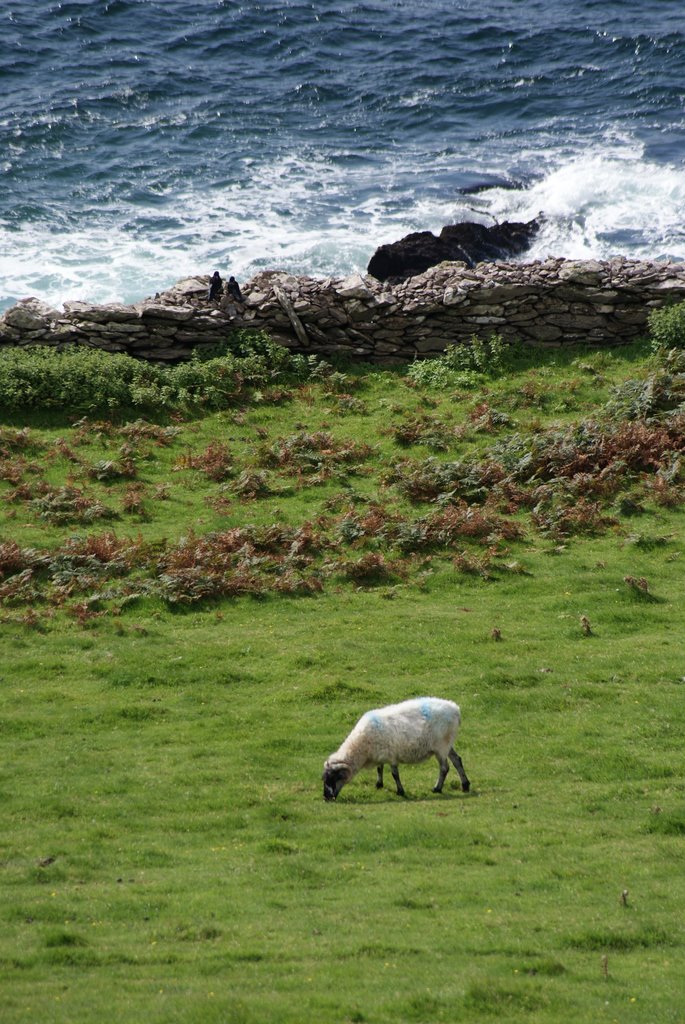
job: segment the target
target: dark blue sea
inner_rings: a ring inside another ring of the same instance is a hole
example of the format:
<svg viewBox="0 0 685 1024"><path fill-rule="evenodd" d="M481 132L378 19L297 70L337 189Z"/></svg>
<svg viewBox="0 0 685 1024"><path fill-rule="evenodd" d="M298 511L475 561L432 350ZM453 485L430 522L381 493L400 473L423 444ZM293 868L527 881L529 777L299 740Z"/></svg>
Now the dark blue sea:
<svg viewBox="0 0 685 1024"><path fill-rule="evenodd" d="M607 257L614 255L685 260L685 8L679 0L171 0L0 0L0 309L30 294L59 306L66 299L135 301L193 273L229 272L244 280L265 267L326 277L364 268L378 244L461 220L528 219L543 211L547 222L530 256Z"/></svg>

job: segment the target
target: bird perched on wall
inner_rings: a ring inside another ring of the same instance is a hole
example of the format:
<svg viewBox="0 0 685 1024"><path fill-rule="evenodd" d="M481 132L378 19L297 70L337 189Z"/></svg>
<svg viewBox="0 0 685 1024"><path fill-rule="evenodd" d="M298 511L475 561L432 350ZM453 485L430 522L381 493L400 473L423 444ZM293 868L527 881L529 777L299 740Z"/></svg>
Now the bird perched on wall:
<svg viewBox="0 0 685 1024"><path fill-rule="evenodd" d="M218 271L215 271L211 277L206 300L211 301L217 300L221 295L223 283L220 275Z"/></svg>
<svg viewBox="0 0 685 1024"><path fill-rule="evenodd" d="M226 290L227 294L237 301L241 302L244 300L238 283L233 275L231 275L226 284Z"/></svg>

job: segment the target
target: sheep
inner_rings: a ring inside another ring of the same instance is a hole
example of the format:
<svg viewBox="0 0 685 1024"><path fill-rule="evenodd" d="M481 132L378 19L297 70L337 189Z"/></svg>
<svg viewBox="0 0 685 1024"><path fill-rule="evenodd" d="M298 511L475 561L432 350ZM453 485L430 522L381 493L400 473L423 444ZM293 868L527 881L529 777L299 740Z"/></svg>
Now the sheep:
<svg viewBox="0 0 685 1024"><path fill-rule="evenodd" d="M459 707L453 701L432 697L421 697L369 711L364 714L338 750L326 760L323 773L323 794L326 801L336 800L343 786L363 768L372 765L377 765L377 788L383 788L383 763L389 763L399 797L406 795L399 776L398 763L419 763L434 754L441 768L433 792L440 793L449 768L448 757L458 772L462 790L467 793L471 787L460 757L452 746L461 720Z"/></svg>

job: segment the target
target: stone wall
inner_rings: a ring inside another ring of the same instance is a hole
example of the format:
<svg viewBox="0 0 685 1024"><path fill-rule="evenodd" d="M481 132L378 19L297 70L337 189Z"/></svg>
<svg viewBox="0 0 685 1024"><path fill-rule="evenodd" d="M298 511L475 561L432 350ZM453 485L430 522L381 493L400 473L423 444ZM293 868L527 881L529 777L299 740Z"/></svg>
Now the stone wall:
<svg viewBox="0 0 685 1024"><path fill-rule="evenodd" d="M470 339L475 334L486 337L495 332L509 340L544 346L586 343L600 346L621 344L645 334L647 317L652 309L685 300L685 264L644 262L618 258L603 262L554 259L529 263L482 263L470 270L464 263L443 263L397 285L382 284L369 275L320 280L272 271L260 273L243 287L243 304L224 298L219 304L206 301L208 277L184 279L167 291L133 305L68 302L61 313L33 299L23 300L0 317L0 345L50 345L81 344L156 361L176 361L188 358L195 349L219 344L231 330L244 327L264 329L290 349L327 356L342 353L373 362L397 362L439 354L449 344Z"/></svg>

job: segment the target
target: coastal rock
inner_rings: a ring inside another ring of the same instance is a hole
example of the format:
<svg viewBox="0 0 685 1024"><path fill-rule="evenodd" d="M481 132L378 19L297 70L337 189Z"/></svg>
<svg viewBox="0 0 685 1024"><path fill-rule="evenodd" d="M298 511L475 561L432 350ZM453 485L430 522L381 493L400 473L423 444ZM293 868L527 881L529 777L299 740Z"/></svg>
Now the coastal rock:
<svg viewBox="0 0 685 1024"><path fill-rule="evenodd" d="M471 268L484 261L505 260L526 251L539 228L540 221L536 219L528 222L505 222L491 226L468 222L445 226L437 237L430 231L412 233L396 242L379 246L368 264L367 272L380 281L393 280L397 281L418 275L445 261L455 262L461 261Z"/></svg>
<svg viewBox="0 0 685 1024"><path fill-rule="evenodd" d="M442 240L429 231L411 233L397 242L383 245L377 248L368 265L367 272L379 281L400 280L421 274L431 267L440 263L451 259L451 250Z"/></svg>

